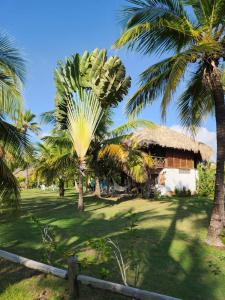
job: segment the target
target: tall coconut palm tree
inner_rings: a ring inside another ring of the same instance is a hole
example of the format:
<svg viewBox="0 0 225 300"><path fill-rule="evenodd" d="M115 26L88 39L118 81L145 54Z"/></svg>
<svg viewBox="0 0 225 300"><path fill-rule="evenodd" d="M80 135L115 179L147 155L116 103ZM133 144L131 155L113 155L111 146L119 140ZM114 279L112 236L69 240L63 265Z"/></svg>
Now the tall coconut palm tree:
<svg viewBox="0 0 225 300"><path fill-rule="evenodd" d="M16 126L25 134L27 134L29 131L38 135L40 133L41 129L38 123L36 122L35 121L36 115L32 113L32 112L29 108L29 110L22 111L18 113L18 116L15 121ZM30 163L28 158L27 160L26 167L26 188L30 187L29 186L29 167Z"/></svg>
<svg viewBox="0 0 225 300"><path fill-rule="evenodd" d="M9 203L18 207L19 205L19 191L16 179L10 170L7 158L7 154L15 159L20 160L22 155L28 150L28 141L24 133L22 133L14 126L8 123L11 118L15 117L16 113L22 109L22 104L21 87L24 81L25 75L25 62L17 48L15 48L12 42L5 34L0 34L0 200Z"/></svg>
<svg viewBox="0 0 225 300"><path fill-rule="evenodd" d="M219 238L224 225L224 169L225 149L224 145L225 135L225 109L224 96L220 68L223 63L225 55L225 1L166 0L129 0L130 5L123 10L123 17L126 24L124 32L116 42L114 46L120 48L126 45L129 49L134 49L147 55L155 53L160 55L164 53L168 57L149 67L140 76L140 87L127 103L126 110L128 114L137 114L147 105L155 101L158 97L162 96L161 105L162 118L166 116L167 109L180 83L185 79L186 86L176 102L180 117L183 125L193 129L199 126L208 113L214 113L216 121L217 143L217 166L214 203L206 242L211 245L224 246Z"/></svg>
<svg viewBox="0 0 225 300"><path fill-rule="evenodd" d="M33 112L29 109L30 110L25 110L24 112L20 112L18 117L16 120L16 126L22 130L25 133L29 132L29 131L34 133L38 135L40 133L41 129L38 123L35 121L36 115L32 113Z"/></svg>

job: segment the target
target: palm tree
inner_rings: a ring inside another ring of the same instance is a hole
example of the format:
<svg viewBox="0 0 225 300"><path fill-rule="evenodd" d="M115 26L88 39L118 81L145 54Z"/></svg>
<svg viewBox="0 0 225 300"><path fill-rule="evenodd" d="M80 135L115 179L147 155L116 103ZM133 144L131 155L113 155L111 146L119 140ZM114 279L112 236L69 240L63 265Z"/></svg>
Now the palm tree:
<svg viewBox="0 0 225 300"><path fill-rule="evenodd" d="M68 131L72 140L74 149L78 157L79 163L79 192L78 209L82 211L84 210L83 195L83 178L86 167L86 155L91 142L93 138L98 125L101 119L103 114L101 105L99 101L92 91L80 90L79 94L75 94L73 101L68 103Z"/></svg>
<svg viewBox="0 0 225 300"><path fill-rule="evenodd" d="M123 14L126 25L125 30L114 46L120 48L126 46L148 55L153 53L166 54L166 58L148 68L141 74L140 80L141 86L129 100L126 107L127 114L137 114L147 105L152 103L157 97L162 96L161 105L162 118L165 118L167 109L180 83L186 78L186 86L176 103L182 124L194 130L209 113L215 113L217 137L217 166L215 188L215 196L207 238L207 244L218 246L224 246L219 238L224 225L224 169L225 149L224 145L225 135L225 109L224 96L220 68L223 63L225 51L225 1L166 0L129 0L130 5L123 10Z"/></svg>
<svg viewBox="0 0 225 300"><path fill-rule="evenodd" d="M30 110L25 110L24 112L20 112L18 117L16 120L16 126L21 129L24 133L27 133L29 131L34 133L38 135L40 133L41 129L38 123L33 120L36 118L36 115L32 113L33 112L29 109Z"/></svg>
<svg viewBox="0 0 225 300"><path fill-rule="evenodd" d="M70 143L68 144L68 140L64 133L62 135L61 133L57 135L50 136L44 137L44 144L39 144L37 157L36 161L34 165L36 176L40 179L44 179L48 184L58 182L59 192L59 197L64 197L65 187L65 180L69 178L73 172L73 168L72 167L76 160L75 156L71 152L71 147Z"/></svg>
<svg viewBox="0 0 225 300"><path fill-rule="evenodd" d="M136 182L139 183L146 183L148 180L148 170L152 167L153 163L150 155L143 151L139 149L134 145L127 146L126 143L121 142L116 144L106 144L99 152L98 160L103 158L107 157L115 161L119 168Z"/></svg>
<svg viewBox="0 0 225 300"><path fill-rule="evenodd" d="M61 128L69 131L74 145L74 149L79 158L79 198L78 205L80 210L84 210L83 199L83 184L82 184L85 166L86 155L92 139L93 139L98 124L103 114L102 109L107 109L118 104L127 93L130 86L131 77L126 77L126 73L125 68L118 56L107 58L106 50L101 50L95 49L91 54L85 51L83 55L76 54L67 59L65 63L59 62L55 72L56 93L55 100L56 107L54 113L54 119L48 113L43 117L47 120L52 122L57 121ZM82 132L82 127L85 127L85 136Z"/></svg>
<svg viewBox="0 0 225 300"><path fill-rule="evenodd" d="M24 81L25 73L25 63L18 50L13 45L9 38L5 34L0 34L0 199L4 202L18 207L20 198L19 191L16 179L10 170L8 162L6 158L9 155L18 161L24 153L28 152L29 144L26 135L22 133L13 125L9 124L8 120L12 119L16 114L16 112L22 110L22 104L21 87Z"/></svg>
<svg viewBox="0 0 225 300"><path fill-rule="evenodd" d="M123 169L126 169L125 165L123 163L116 154L113 156L111 150L116 145L120 150L117 154L122 153L124 144L123 142L129 133L133 130L140 128L151 128L154 126L152 122L142 119L129 120L125 123L112 130L111 128L113 124L112 117L112 110L108 109L105 110L97 128L95 135L91 143L88 153L91 159L89 159L89 165L94 172L95 176L95 195L99 197L101 196L100 185L100 173L105 173L105 167L102 163L102 161L97 158L109 157L114 158L117 164L119 161L119 166L123 165ZM132 154L138 156L136 155L138 151L133 151ZM131 154L131 147L129 147L129 153ZM128 169L131 170L131 168L127 167L127 173L128 173ZM136 180L139 182L143 182L141 178L140 181Z"/></svg>
<svg viewBox="0 0 225 300"><path fill-rule="evenodd" d="M41 129L38 123L33 120L36 118L36 115L32 113L33 112L29 109L30 110L26 110L23 112L19 112L18 117L15 121L16 121L16 126L25 134L27 134L29 131L34 133L38 135L40 133ZM28 190L29 182L29 161L27 161L26 168L26 187Z"/></svg>
<svg viewBox="0 0 225 300"><path fill-rule="evenodd" d="M98 154L102 146L102 144L107 137L110 131L110 127L111 127L113 123L112 118L112 109L109 108L104 110L102 117L98 125L94 136L91 142L88 152L88 164L91 170L93 171L95 179L95 188L94 195L98 197L102 196L101 195L100 184L100 179L102 171L102 165L98 160Z"/></svg>
<svg viewBox="0 0 225 300"><path fill-rule="evenodd" d="M137 183L146 183L149 178L148 170L152 167L153 162L151 156L145 152L139 149L139 146L132 142L132 144L129 140L130 135L132 134L131 131L140 128L152 128L156 125L150 121L142 119L132 120L132 119L127 122L113 129L108 135L108 139L102 140L102 146L98 154L98 159L108 158L114 161L119 168L128 176Z"/></svg>
<svg viewBox="0 0 225 300"><path fill-rule="evenodd" d="M116 106L128 92L131 83L131 79L128 75L126 78L126 72L125 67L119 57L113 56L107 57L107 53L105 49L100 50L96 49L90 53L86 51L81 56L77 53L70 58L67 58L65 63L59 62L55 72L55 82L57 88L55 102L56 100L56 105L61 104L68 100L73 93L81 89L91 89L101 103L102 107L105 108Z"/></svg>

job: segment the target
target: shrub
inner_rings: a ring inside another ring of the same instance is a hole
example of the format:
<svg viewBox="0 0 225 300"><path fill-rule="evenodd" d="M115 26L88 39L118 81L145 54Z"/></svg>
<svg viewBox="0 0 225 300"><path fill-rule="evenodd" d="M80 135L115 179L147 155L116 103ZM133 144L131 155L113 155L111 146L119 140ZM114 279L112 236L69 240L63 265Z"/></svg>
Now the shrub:
<svg viewBox="0 0 225 300"><path fill-rule="evenodd" d="M175 191L175 195L179 197L187 197L191 196L191 192L190 190L185 188L184 186L182 189L177 189L176 187Z"/></svg>
<svg viewBox="0 0 225 300"><path fill-rule="evenodd" d="M197 168L199 173L199 177L197 181L197 191L200 196L206 196L212 198L214 197L215 183L215 169L211 163L206 163L208 164L199 164Z"/></svg>

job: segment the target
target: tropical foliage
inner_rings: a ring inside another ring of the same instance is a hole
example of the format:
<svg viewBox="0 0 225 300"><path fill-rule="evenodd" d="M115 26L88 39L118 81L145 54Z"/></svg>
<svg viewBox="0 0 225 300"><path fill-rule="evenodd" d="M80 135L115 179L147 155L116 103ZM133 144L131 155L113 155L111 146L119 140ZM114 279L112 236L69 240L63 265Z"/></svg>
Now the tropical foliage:
<svg viewBox="0 0 225 300"><path fill-rule="evenodd" d="M74 168L73 166L77 163L77 159L74 155L71 150L72 147L71 142L68 136L65 132L61 132L55 133L53 131L51 136L47 136L43 138L44 142L43 144L39 144L37 150L37 157L36 162L34 165L36 177L40 183L42 180L48 185L58 185L59 194L60 198L64 196L65 186L65 181L73 178L74 172Z"/></svg>
<svg viewBox="0 0 225 300"><path fill-rule="evenodd" d="M26 135L17 128L9 123L10 119L12 120L16 115L18 111L21 111L22 107L21 87L24 81L25 75L25 62L18 50L6 35L2 34L0 36L0 203L7 204L18 208L20 199L17 181L12 172L9 165L11 160L18 161L22 159L22 155L29 152L29 144Z"/></svg>
<svg viewBox="0 0 225 300"><path fill-rule="evenodd" d="M95 132L101 119L104 114L103 109L108 109L121 101L126 94L130 85L130 77L126 77L125 68L121 61L118 57L113 57L107 58L105 50L100 51L96 48L90 55L87 51L81 56L78 54L73 55L72 58L68 58L65 63L59 62L58 66L55 71L56 94L55 101L56 106L53 118L48 113L43 116L45 120L53 122L62 129L68 130L69 135L73 143L73 147L78 157L80 174L79 179L79 201L78 206L80 210L84 210L83 197L83 179L85 167L86 154L94 137Z"/></svg>
<svg viewBox="0 0 225 300"><path fill-rule="evenodd" d="M102 109L101 105L99 101L92 91L83 90L80 94L80 96L76 95L74 102L70 102L68 108L68 131L72 141L74 149L78 157L79 163L79 170L80 174L79 181L79 198L78 207L80 210L84 210L83 197L83 177L86 166L86 155L91 142L93 138L99 122L102 116Z"/></svg>
<svg viewBox="0 0 225 300"><path fill-rule="evenodd" d="M116 106L123 98L127 93L130 86L131 78L126 76L125 68L118 56L107 57L107 53L105 49L102 50L96 49L89 54L86 50L81 57L78 53L77 53L70 58L67 58L65 64L63 62L59 62L55 72L55 80L57 88L56 100L57 104L72 98L73 93L78 91L81 89L91 89L101 103L102 107L106 108L110 106Z"/></svg>
<svg viewBox="0 0 225 300"><path fill-rule="evenodd" d="M217 169L215 185L215 199L206 243L223 246L219 238L224 224L224 169L225 149L224 145L225 135L225 110L224 95L221 77L221 67L223 63L225 48L224 43L225 25L225 1L198 1L192 0L188 1L168 0L129 0L130 5L123 10L123 20L126 25L124 32L116 42L114 46L120 48L126 45L130 49L134 49L145 54L164 54L166 58L147 68L140 76L140 87L137 91L129 100L126 107L126 113L133 115L138 114L144 107L161 97L161 115L165 118L168 107L183 80L186 79L186 86L176 102L182 124L194 130L209 113L215 113L217 128Z"/></svg>
<svg viewBox="0 0 225 300"><path fill-rule="evenodd" d="M213 199L215 191L215 171L216 173L215 166L212 165L214 164L209 163L207 164L199 164L197 170L198 168L198 173L199 175L197 183L198 183L198 194L201 196L205 196L209 197Z"/></svg>

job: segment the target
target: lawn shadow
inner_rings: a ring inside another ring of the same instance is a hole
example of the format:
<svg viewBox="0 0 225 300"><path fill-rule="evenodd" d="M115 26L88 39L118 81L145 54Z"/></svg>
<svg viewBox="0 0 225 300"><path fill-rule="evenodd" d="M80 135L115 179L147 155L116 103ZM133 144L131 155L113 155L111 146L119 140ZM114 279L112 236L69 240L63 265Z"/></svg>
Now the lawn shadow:
<svg viewBox="0 0 225 300"><path fill-rule="evenodd" d="M166 204L167 210L159 214L156 208L138 212L131 208L123 208L110 217L105 215L104 208L117 207L121 202L115 202L107 198L101 198L85 197L86 211L82 213L76 210L77 195L71 194L63 199L54 199L54 195L46 200L44 195L31 197L23 205L22 212L16 217L0 218L0 222L10 222L3 231L7 236L2 248L35 259L39 259L41 252L40 238L37 229L27 216L27 211L32 211L44 224L52 224L56 230L60 245L65 245L72 252L82 254L91 239L110 237L118 243L126 256L126 249L133 248L142 256L142 274L140 282L140 288L184 299L215 300L222 300L222 298L216 298L215 291L218 287L218 277L211 274L206 262L206 246L195 236L178 229L180 222L194 215L202 215L201 219L193 220L193 227L203 227L208 223L211 206L211 202L207 199L187 198L160 199L150 202L160 205ZM94 263L81 271L86 274L100 278L100 271L104 264ZM109 264L110 268L109 280L116 282L122 282L115 260L111 260ZM132 237L127 230L132 216L138 224ZM112 299L107 296L98 294L99 298L94 298L95 292L90 295L84 290L83 299ZM56 265L66 267L66 258L56 261ZM149 220L148 227L144 228L140 225ZM163 227L156 226L159 221L163 221ZM39 285L44 288L46 283L40 281ZM15 281L22 280L19 276ZM32 242L29 240L32 233ZM35 203L34 210L32 203Z"/></svg>

